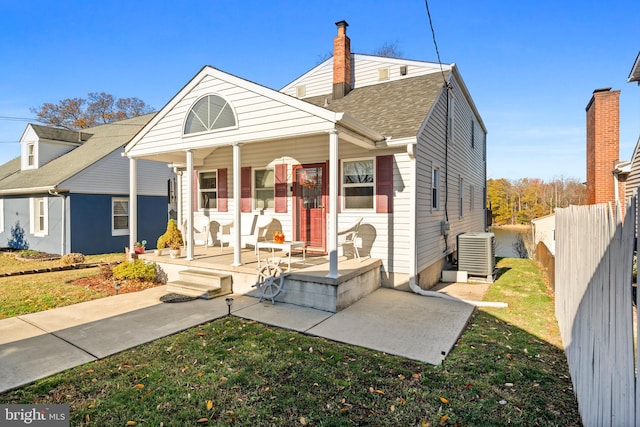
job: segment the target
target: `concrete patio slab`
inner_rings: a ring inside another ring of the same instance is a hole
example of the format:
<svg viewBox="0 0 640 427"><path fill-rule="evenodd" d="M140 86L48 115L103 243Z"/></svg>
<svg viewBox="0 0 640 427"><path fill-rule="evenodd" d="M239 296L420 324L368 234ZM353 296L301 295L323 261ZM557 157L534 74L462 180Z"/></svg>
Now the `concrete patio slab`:
<svg viewBox="0 0 640 427"><path fill-rule="evenodd" d="M269 301L258 302L258 299L254 299L255 303L243 309L234 310L233 314L239 317L260 322L266 324L296 331L300 332L304 332L331 317L334 313L291 304L277 303L273 304Z"/></svg>
<svg viewBox="0 0 640 427"><path fill-rule="evenodd" d="M449 353L464 328L474 309L473 305L441 298L420 296L412 293L388 289L379 289L307 331L307 333L346 343L360 346L436 365L441 363L445 355Z"/></svg>

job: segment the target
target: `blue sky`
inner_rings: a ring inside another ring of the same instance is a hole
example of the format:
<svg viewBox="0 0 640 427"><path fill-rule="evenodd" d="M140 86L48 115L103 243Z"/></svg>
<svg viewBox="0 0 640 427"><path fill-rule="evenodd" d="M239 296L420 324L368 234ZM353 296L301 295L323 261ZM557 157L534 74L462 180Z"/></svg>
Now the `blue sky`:
<svg viewBox="0 0 640 427"><path fill-rule="evenodd" d="M279 89L310 69L331 51L336 21L346 19L353 53L371 53L386 42L396 42L405 59L437 61L424 0L369 1L237 1L227 0L171 1L153 0L91 2L70 0L61 2L23 0L0 5L0 164L19 155L19 139L28 121L6 117L33 118L29 108L71 97L86 97L88 92L106 92L118 97L138 97L159 110L206 64L275 89ZM489 132L488 137L488 178L541 178L548 181L556 177L585 179L585 108L594 89L608 87L622 90L620 101L621 133L620 159L629 159L640 135L640 86L625 82L640 48L640 2L634 1L467 1L430 0L429 4L442 62L457 64Z"/></svg>

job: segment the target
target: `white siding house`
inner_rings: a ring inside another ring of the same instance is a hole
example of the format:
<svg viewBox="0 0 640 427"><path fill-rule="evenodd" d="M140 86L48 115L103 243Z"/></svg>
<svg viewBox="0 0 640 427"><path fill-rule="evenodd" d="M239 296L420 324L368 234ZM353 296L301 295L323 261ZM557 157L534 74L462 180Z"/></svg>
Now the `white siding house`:
<svg viewBox="0 0 640 427"><path fill-rule="evenodd" d="M446 262L455 258L457 233L485 230L486 129L455 64L443 65L420 61L351 54L344 20L338 24L334 55L277 92L209 66L202 68L125 147L126 155L135 162L150 160L166 163L178 170L181 201L178 218L190 225L200 217L220 223L234 222L238 230L256 215L269 215L288 240L303 240L309 250L329 254L331 262L330 276L338 275L337 230L362 217L357 243L360 255L381 259L383 286L418 285L426 289L436 283ZM241 241L236 234L234 264L242 264ZM187 236L187 258L193 256L193 236Z"/></svg>

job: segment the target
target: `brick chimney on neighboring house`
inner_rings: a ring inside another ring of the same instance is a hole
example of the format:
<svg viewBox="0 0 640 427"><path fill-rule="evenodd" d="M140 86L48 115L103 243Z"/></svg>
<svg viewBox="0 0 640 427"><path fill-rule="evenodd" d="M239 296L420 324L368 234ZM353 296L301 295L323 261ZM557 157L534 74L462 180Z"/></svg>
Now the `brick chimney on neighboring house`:
<svg viewBox="0 0 640 427"><path fill-rule="evenodd" d="M613 91L609 88L595 90L586 108L586 132L587 148L586 152L587 172L587 204L594 204L612 202L616 201L616 196L620 193L620 199L624 204L624 183L617 180L613 173L619 162L619 100L620 90Z"/></svg>
<svg viewBox="0 0 640 427"><path fill-rule="evenodd" d="M344 97L351 89L351 59L350 40L346 33L347 22L343 20L335 23L338 29L338 34L334 39L333 68L333 98L338 99Z"/></svg>

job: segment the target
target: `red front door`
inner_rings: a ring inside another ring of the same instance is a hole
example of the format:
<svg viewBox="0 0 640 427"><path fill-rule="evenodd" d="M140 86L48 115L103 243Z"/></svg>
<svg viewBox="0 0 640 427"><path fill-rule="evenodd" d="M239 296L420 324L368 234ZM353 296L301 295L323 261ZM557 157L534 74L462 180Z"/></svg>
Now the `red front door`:
<svg viewBox="0 0 640 427"><path fill-rule="evenodd" d="M326 214L325 209L327 198L325 181L324 179L326 164L317 164L303 165L294 167L294 196L295 200L294 219L295 240L305 241L308 250L325 252L326 236Z"/></svg>

